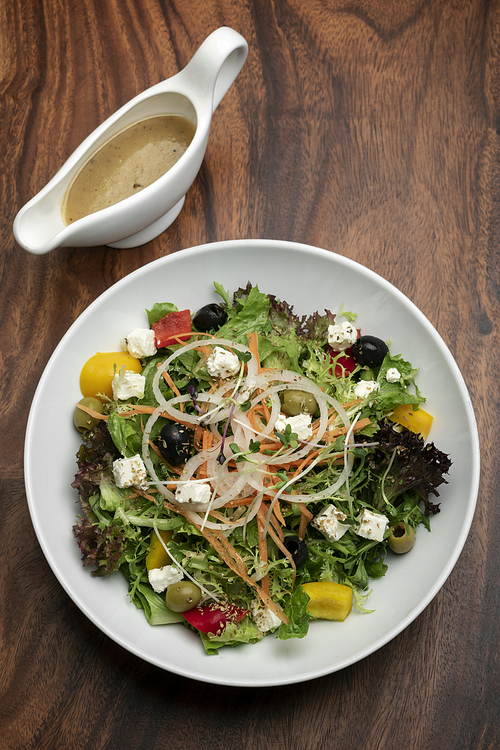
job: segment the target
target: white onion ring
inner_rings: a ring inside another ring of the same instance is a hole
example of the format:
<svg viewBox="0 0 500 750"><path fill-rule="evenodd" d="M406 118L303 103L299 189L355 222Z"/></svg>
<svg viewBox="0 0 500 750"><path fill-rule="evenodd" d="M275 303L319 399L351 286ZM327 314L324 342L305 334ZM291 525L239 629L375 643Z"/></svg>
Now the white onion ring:
<svg viewBox="0 0 500 750"><path fill-rule="evenodd" d="M279 498L290 503L311 503L332 495L346 482L347 487L354 459L348 444L353 428L345 409L337 400L323 392L313 381L293 371L281 370L257 373L258 364L253 354L247 364L247 377L229 380L220 386L215 393L199 393L198 398L201 403L214 404L215 408L207 416L186 414L174 406L192 401L190 395L176 396L167 401L159 387L160 379L172 361L183 353L206 344L213 346L220 345L252 354L248 347L223 339L201 340L182 346L160 365L153 379L153 389L159 405L148 420L143 434L142 451L145 464L157 488L169 501L195 520L208 528L228 530L242 524L220 524L202 519L197 512L207 513L222 507L249 488L272 498L269 514ZM276 457L252 453L252 460L236 462L236 471L228 472L227 461L234 454L220 443L191 457L184 468L182 481L190 481L198 467L206 463L213 495L209 504L180 504L176 500L175 496L157 476L149 454L150 431L161 414L166 415L175 420L196 426L203 422L220 438L217 425L228 420L233 434L231 440L238 445L242 454L248 454L250 440L268 437L274 432L276 421L280 413L279 393L290 389L304 390L316 398L320 412L319 423L314 444L304 440L298 449L289 448ZM309 467L277 490L264 486L261 473L264 467L283 464L301 459L318 446L328 427L328 406L334 407L347 432L344 450L344 468L333 484L321 491L307 494L285 495L285 490L301 479L320 459L315 460ZM234 402L239 387L262 391L250 401L252 408L267 398L271 403L271 413L267 424L257 433L246 415ZM218 460L221 451L227 462L221 466ZM229 400L229 406L223 403Z"/></svg>

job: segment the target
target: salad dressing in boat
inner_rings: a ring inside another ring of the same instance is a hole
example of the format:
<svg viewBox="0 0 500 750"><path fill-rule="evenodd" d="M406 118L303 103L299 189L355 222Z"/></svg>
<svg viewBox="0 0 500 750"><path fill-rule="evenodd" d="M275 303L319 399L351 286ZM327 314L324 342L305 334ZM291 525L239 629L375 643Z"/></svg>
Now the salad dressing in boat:
<svg viewBox="0 0 500 750"><path fill-rule="evenodd" d="M83 217L115 204L137 193L157 180L170 170L185 152L194 137L195 127L187 118L178 115L152 117L141 121L127 128L112 138L93 154L80 170L71 184L65 198L63 216L66 226Z"/></svg>

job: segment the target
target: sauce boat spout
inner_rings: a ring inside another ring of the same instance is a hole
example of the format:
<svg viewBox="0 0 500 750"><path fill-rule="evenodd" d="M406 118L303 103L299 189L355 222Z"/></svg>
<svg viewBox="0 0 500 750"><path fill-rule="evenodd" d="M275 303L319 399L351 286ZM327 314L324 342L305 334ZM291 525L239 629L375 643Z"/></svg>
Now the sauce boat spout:
<svg viewBox="0 0 500 750"><path fill-rule="evenodd" d="M15 219L13 229L18 244L30 253L41 255L59 247L84 247L104 245L121 248L136 247L157 237L175 220L183 206L186 193L196 176L203 160L208 139L212 114L242 69L248 53L248 45L242 36L231 28L221 27L208 36L183 70L172 77L151 87L131 100L112 115L82 142L48 184L20 210ZM65 205L68 192L87 162L112 139L146 120L167 116L179 116L189 121L195 133L182 156L159 177L135 193L68 223L65 219Z"/></svg>

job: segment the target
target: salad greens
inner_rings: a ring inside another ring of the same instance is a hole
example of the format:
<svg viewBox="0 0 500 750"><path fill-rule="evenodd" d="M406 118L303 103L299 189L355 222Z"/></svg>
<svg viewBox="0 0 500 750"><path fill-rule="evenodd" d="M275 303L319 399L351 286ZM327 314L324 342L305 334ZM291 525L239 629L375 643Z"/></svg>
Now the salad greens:
<svg viewBox="0 0 500 750"><path fill-rule="evenodd" d="M342 310L338 316L327 310L300 319L289 304L249 284L231 295L219 283L214 284L227 320L212 335L195 331L142 359L145 394L123 400L104 397L104 418L93 428L84 432L77 456L78 470L72 486L79 491L81 510L74 531L85 565L94 566L92 575L107 576L120 570L128 580L130 598L152 625L181 622L198 630L207 653L215 653L222 646L259 642L269 631L282 639L306 636L311 618L303 582L332 581L351 587L357 608L364 612L371 579L386 575L388 539L395 524L430 529L429 516L440 511L434 499L452 463L447 456L417 434L392 422L393 409L405 404L417 409L425 400L415 383L416 369L400 355L389 352L378 366L359 365L350 346L337 350L327 342L330 328L344 321L355 325L356 314ZM202 599L194 614L227 612L214 631L206 633L166 605L165 592L156 592L150 582L149 552L161 537L170 567L199 588ZM161 430L173 421L188 427L190 438L189 458L178 467L165 461L161 449ZM141 457L148 477L141 485L120 486L113 469L117 460ZM282 413L285 392L310 393L317 408L291 416ZM236 370L227 378L213 372L209 360L217 346L232 353ZM382 535L362 535L360 518L365 510L384 522ZM146 312L149 327L178 309L172 302L159 302ZM298 537L307 547L307 560L296 566L286 544ZM323 528L317 517L333 506L342 526ZM201 486L209 486L210 501L200 499ZM306 418L308 434L300 432L298 417ZM179 494L184 487L193 493L187 501Z"/></svg>

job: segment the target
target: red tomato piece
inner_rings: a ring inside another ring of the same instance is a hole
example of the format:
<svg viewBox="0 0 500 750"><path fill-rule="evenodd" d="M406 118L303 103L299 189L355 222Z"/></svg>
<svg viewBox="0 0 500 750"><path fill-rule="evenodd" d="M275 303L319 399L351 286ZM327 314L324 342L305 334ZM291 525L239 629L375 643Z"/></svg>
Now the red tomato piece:
<svg viewBox="0 0 500 750"><path fill-rule="evenodd" d="M339 378L347 376L353 372L357 365L357 362L352 353L352 347L347 348L344 353L344 354L337 359L335 369L335 376ZM338 352L334 351L329 345L328 350L331 356L332 360L338 355ZM360 329L357 329L357 338L359 339L361 335Z"/></svg>
<svg viewBox="0 0 500 750"><path fill-rule="evenodd" d="M155 334L155 341L157 348L163 348L173 343L178 343L175 337L180 337L185 340L191 332L191 314L189 309L185 310L177 311L169 313L160 319L151 326Z"/></svg>
<svg viewBox="0 0 500 750"><path fill-rule="evenodd" d="M185 619L194 627L204 633L215 635L220 635L223 631L228 623L235 623L239 622L248 614L248 610L243 609L231 604L226 603L220 607L215 603L213 604L198 606L190 610L183 612Z"/></svg>
<svg viewBox="0 0 500 750"><path fill-rule="evenodd" d="M352 348L350 348L345 350L345 353L336 360L335 369L335 376L338 378L344 377L348 375L353 372L356 367L357 363L352 354ZM334 357L336 353L332 353L332 361Z"/></svg>

